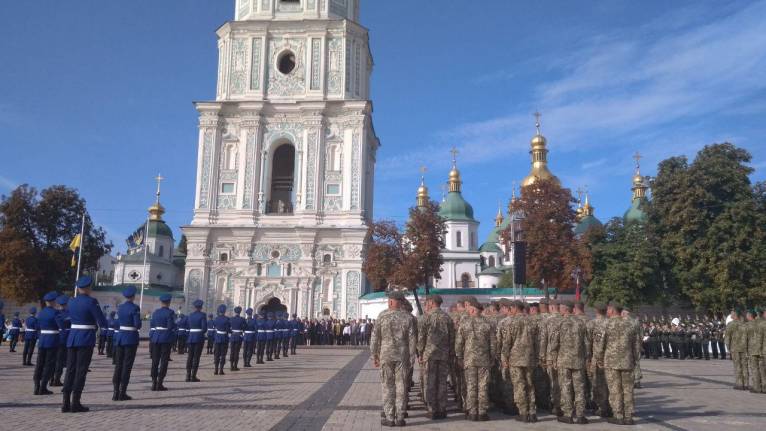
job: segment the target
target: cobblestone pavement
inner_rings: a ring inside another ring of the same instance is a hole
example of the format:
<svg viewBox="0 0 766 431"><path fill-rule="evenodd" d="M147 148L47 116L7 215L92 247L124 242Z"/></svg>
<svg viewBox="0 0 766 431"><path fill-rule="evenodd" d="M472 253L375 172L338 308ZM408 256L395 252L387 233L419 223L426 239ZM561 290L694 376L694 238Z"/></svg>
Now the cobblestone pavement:
<svg viewBox="0 0 766 431"><path fill-rule="evenodd" d="M184 383L184 358L176 355L165 383L169 392L151 392L148 374L148 351L144 348L139 351L129 392L135 399L129 402L111 402L111 360L95 354L82 402L92 410L85 414L63 414L59 412L60 398L56 387L52 396L32 396L32 367L21 367L21 353L9 354L6 343L0 350L0 430L16 430L31 425L37 428L80 430L104 429L133 431L164 428L222 430L246 426L259 430L380 430L380 390L378 369L373 368L366 351L334 348L302 348L296 356L221 376L212 376L212 356L203 354L199 383ZM646 360L642 362L644 374L643 387L637 391L637 430L761 430L766 420L766 396L731 390L731 361L708 361ZM497 412L491 412L491 422L467 423L453 407L447 420L434 422L426 419L421 405L413 392L413 401L407 428L415 430L459 429L484 430L530 429L544 430L583 429L602 430L616 428L599 418L591 417L592 423L584 427L560 424L551 415L541 414L538 424L521 424Z"/></svg>

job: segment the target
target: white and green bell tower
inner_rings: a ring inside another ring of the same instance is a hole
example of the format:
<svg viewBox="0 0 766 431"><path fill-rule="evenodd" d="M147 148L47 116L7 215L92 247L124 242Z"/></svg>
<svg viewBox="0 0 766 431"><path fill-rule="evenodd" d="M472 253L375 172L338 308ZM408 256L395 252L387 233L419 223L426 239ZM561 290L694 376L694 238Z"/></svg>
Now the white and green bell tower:
<svg viewBox="0 0 766 431"><path fill-rule="evenodd" d="M197 102L199 133L193 222L183 228L189 242L185 279L186 302L201 298L209 304L219 302L256 308L277 299L293 313L306 317L322 316L357 317L358 299L365 289L361 266L367 223L372 219L375 155L380 144L373 129L370 78L373 66L367 29L359 24L359 0L235 0L235 19L218 28L218 69L215 101Z"/></svg>

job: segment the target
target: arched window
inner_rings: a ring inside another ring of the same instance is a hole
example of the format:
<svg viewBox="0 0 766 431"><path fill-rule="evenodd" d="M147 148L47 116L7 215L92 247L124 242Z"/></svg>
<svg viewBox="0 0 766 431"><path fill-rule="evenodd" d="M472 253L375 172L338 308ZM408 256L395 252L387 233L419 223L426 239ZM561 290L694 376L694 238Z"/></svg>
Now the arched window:
<svg viewBox="0 0 766 431"><path fill-rule="evenodd" d="M490 256L488 260L488 266L490 267L494 267L495 265L495 258L494 256Z"/></svg>
<svg viewBox="0 0 766 431"><path fill-rule="evenodd" d="M486 266L486 261L484 256L480 256L480 265L483 270Z"/></svg>
<svg viewBox="0 0 766 431"><path fill-rule="evenodd" d="M163 257L164 255L164 247L165 246L161 245L159 247L159 254L158 252L159 257Z"/></svg>
<svg viewBox="0 0 766 431"><path fill-rule="evenodd" d="M224 160L224 165L225 169L232 170L236 169L236 149L234 145L230 144L225 147Z"/></svg>
<svg viewBox="0 0 766 431"><path fill-rule="evenodd" d="M291 263L288 263L287 266L286 270L286 274L287 276L291 276L292 271L292 267Z"/></svg>
<svg viewBox="0 0 766 431"><path fill-rule="evenodd" d="M461 276L461 288L469 288L470 286L470 275L467 273L463 273Z"/></svg>
<svg viewBox="0 0 766 431"><path fill-rule="evenodd" d="M324 254L323 257L323 264L330 264L332 260L332 255L330 254Z"/></svg>
<svg viewBox="0 0 766 431"><path fill-rule="evenodd" d="M340 146L334 144L329 146L328 151L328 169L331 171L341 171L341 155Z"/></svg>
<svg viewBox="0 0 766 431"><path fill-rule="evenodd" d="M261 263L257 263L256 266L256 274L259 276L263 275L262 274L262 265Z"/></svg>
<svg viewBox="0 0 766 431"><path fill-rule="evenodd" d="M226 253L221 253L220 256L220 261L223 262L227 262L228 260L228 254Z"/></svg>
<svg viewBox="0 0 766 431"><path fill-rule="evenodd" d="M295 147L291 144L283 144L277 148L272 159L271 186L271 193L267 212L274 214L289 214L293 212L292 196L294 179L295 155Z"/></svg>
<svg viewBox="0 0 766 431"><path fill-rule="evenodd" d="M462 232L458 230L456 233L456 247L462 247Z"/></svg>

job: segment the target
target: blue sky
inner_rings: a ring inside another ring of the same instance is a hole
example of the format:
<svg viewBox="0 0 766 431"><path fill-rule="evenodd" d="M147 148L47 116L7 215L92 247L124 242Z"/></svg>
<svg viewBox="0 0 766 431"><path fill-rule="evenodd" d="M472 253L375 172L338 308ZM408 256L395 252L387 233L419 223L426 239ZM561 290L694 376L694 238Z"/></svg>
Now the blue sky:
<svg viewBox="0 0 766 431"><path fill-rule="evenodd" d="M376 174L375 217L403 221L414 200L421 165L428 166L427 183L437 199L450 165L449 148L457 146L466 199L473 204L483 237L490 231L499 201L505 207L514 181L522 179L529 170L529 140L535 131L532 113L539 109L549 145L551 170L571 189L587 186L598 217L603 220L622 214L629 204L634 151L644 153L643 174L653 175L657 162L672 155L691 155L707 143L730 141L752 152L755 181L766 177L766 1L699 2L695 1L525 1L490 0L482 2L451 1L363 0L362 23L370 29L375 67L373 78L374 123L382 144ZM162 189L167 221L181 237L177 227L190 222L193 204L198 118L191 101L214 99L217 55L214 30L233 15L233 0L155 1L49 0L2 2L0 16L0 195L23 182L40 188L61 183L77 188L88 202L90 212L120 250L124 250L124 239L142 222L154 196L154 176L160 171L167 179Z"/></svg>

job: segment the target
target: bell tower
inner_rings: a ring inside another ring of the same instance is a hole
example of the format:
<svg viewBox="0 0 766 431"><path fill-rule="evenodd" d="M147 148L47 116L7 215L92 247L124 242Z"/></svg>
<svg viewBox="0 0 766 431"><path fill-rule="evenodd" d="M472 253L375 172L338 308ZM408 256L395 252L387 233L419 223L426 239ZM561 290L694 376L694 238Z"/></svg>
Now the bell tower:
<svg viewBox="0 0 766 431"><path fill-rule="evenodd" d="M372 218L375 156L379 145L373 126L369 84L373 66L367 29L359 24L359 0L235 0L234 19L218 28L218 69L215 101L195 102L200 117L194 215L191 224L183 228L192 250L187 258L187 280L192 287L187 293L187 300L226 301L256 308L267 294L281 298L291 313L313 318L318 310L329 309L332 315L346 318L356 313L361 287L361 255L367 224ZM317 258L318 250L332 249L331 268ZM257 245L271 247L267 254L253 252Z"/></svg>

